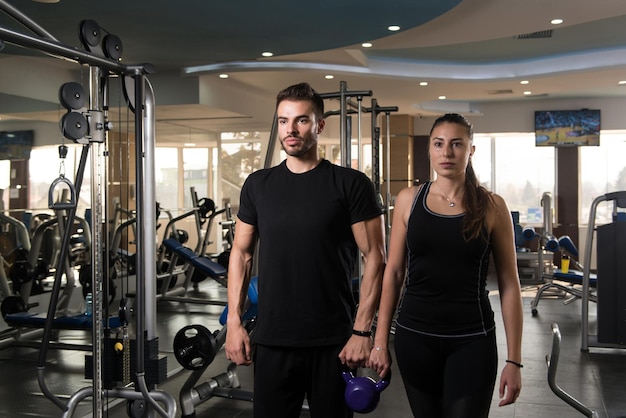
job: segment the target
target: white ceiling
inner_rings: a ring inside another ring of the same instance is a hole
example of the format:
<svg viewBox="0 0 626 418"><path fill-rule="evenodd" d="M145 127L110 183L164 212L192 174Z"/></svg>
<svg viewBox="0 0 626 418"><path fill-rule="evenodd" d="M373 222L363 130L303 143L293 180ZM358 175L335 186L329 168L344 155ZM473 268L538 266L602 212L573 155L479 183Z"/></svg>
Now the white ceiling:
<svg viewBox="0 0 626 418"><path fill-rule="evenodd" d="M369 0L319 0L308 5L287 0L232 0L228 3L155 0L109 0L105 2L79 2L63 0L53 5L24 0L0 1L0 29L32 34L5 11L14 7L64 44L79 48L78 25L84 19L94 19L103 30L120 38L123 45L122 61L127 64L152 63L157 72L149 77L156 96L157 135L172 141L179 132L181 141L198 132L270 130L276 92L290 84L308 80L320 93L337 92L343 80L351 91L371 90L380 106L397 106L400 114L431 115L448 111L481 114L481 103L583 97L594 98L626 96L626 87L618 87L618 81L626 79L626 0L421 0L399 0L384 2ZM58 86L72 78L84 81L85 67L51 58L7 42L0 54L0 125L17 120L59 122ZM519 39L521 35L552 30L549 37ZM393 35L385 29L390 24L398 24L402 29ZM274 58L260 58L261 51L273 50ZM564 18L564 24L552 26L551 18ZM373 48L361 48L363 41L373 42ZM111 111L112 119L125 112ZM325 80L326 73L335 75L333 80ZM230 74L226 80L217 76L222 73ZM427 81L429 86L419 87L420 81Z"/></svg>

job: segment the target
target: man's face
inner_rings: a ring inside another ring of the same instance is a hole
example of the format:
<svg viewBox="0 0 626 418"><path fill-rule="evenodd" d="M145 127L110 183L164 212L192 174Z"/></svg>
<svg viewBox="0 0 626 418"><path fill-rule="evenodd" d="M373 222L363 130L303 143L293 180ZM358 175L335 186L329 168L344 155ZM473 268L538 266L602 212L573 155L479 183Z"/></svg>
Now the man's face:
<svg viewBox="0 0 626 418"><path fill-rule="evenodd" d="M298 101L282 100L277 108L278 131L281 144L287 155L295 157L302 157L308 155L312 152L316 152L318 139L318 134L322 131L324 124L323 120L318 121L314 113L313 103L306 100Z"/></svg>

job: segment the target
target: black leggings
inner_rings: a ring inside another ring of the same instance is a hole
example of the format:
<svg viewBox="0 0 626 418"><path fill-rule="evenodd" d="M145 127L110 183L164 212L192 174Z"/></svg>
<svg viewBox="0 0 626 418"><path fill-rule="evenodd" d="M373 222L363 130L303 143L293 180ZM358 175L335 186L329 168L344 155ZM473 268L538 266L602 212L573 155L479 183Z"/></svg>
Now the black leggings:
<svg viewBox="0 0 626 418"><path fill-rule="evenodd" d="M495 330L490 331L486 336L477 336L453 338L434 337L413 332L401 327L397 327L395 337L395 354L412 412L415 417L443 418L473 418L488 417L497 373L497 351Z"/></svg>

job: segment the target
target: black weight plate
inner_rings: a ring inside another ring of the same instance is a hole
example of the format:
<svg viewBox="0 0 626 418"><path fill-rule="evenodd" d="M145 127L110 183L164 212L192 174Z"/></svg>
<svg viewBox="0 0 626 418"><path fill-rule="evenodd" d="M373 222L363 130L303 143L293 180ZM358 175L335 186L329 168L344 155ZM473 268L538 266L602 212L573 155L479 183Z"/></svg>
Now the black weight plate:
<svg viewBox="0 0 626 418"><path fill-rule="evenodd" d="M116 61L120 61L122 56L123 49L121 39L115 35L110 34L104 37L104 52L106 56Z"/></svg>
<svg viewBox="0 0 626 418"><path fill-rule="evenodd" d="M83 20L80 25L80 37L82 41L87 48L90 46L95 46L99 44L101 40L101 29L99 25L93 20Z"/></svg>
<svg viewBox="0 0 626 418"><path fill-rule="evenodd" d="M76 82L67 82L62 85L59 90L59 101L63 107L69 110L75 110L80 109L85 106L86 100L86 96L85 91L82 85Z"/></svg>
<svg viewBox="0 0 626 418"><path fill-rule="evenodd" d="M213 360L216 353L215 340L213 336L207 328L201 325L188 325L177 332L173 342L174 353L177 360L185 369L192 370L199 370L209 365Z"/></svg>
<svg viewBox="0 0 626 418"><path fill-rule="evenodd" d="M61 130L64 136L69 139L76 140L83 138L87 134L88 130L88 126L86 118L82 114L75 112L71 112L64 115L61 120Z"/></svg>
<svg viewBox="0 0 626 418"><path fill-rule="evenodd" d="M4 298L0 306L0 310L4 319L8 314L23 312L27 312L28 308L22 298L18 296L9 296Z"/></svg>

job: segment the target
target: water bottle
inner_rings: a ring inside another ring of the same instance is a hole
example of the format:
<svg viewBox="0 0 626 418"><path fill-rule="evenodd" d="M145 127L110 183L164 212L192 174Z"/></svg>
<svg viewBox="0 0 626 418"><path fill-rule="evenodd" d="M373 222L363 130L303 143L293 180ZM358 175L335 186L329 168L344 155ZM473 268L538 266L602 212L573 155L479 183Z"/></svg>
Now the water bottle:
<svg viewBox="0 0 626 418"><path fill-rule="evenodd" d="M93 314L93 298L92 293L88 293L86 296L85 303L85 315L90 316Z"/></svg>

